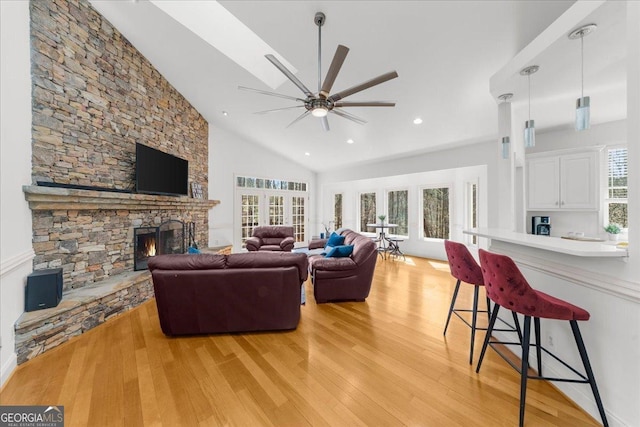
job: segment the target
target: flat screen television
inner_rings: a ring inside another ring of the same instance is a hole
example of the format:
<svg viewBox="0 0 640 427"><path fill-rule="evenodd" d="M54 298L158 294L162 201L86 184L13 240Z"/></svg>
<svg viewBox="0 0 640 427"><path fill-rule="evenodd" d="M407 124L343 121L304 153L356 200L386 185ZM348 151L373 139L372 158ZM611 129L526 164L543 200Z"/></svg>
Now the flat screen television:
<svg viewBox="0 0 640 427"><path fill-rule="evenodd" d="M188 195L188 161L153 148L137 143L136 146L136 193L164 195Z"/></svg>

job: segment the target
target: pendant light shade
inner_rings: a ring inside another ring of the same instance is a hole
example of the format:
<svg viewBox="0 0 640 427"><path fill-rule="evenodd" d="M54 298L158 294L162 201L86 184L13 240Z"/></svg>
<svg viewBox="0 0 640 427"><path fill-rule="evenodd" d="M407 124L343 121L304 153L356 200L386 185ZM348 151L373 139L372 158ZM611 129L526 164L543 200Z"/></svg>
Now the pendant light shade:
<svg viewBox="0 0 640 427"><path fill-rule="evenodd" d="M503 102L498 104L498 125L499 141L501 145L501 158L506 160L510 158L510 146L511 124L511 104L510 100L513 96L513 93L506 93L499 96L498 99Z"/></svg>
<svg viewBox="0 0 640 427"><path fill-rule="evenodd" d="M590 128L590 97L584 97L584 37L594 31L598 27L594 24L588 24L577 29L571 32L568 36L571 39L579 39L581 43L581 97L576 100L576 106L575 129L578 131L585 130Z"/></svg>
<svg viewBox="0 0 640 427"><path fill-rule="evenodd" d="M539 66L533 65L520 70L520 75L526 75L528 79L528 119L525 123L524 136L524 146L528 148L535 146L535 122L531 118L531 74L535 73L539 70Z"/></svg>

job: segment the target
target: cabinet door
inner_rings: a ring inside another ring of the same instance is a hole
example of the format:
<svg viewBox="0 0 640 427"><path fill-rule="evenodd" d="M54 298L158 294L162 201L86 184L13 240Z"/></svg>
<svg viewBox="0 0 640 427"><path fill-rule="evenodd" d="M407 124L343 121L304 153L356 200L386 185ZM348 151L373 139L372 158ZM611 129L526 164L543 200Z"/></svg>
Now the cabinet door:
<svg viewBox="0 0 640 427"><path fill-rule="evenodd" d="M528 169L527 173L528 185L528 210L539 210L558 209L560 205L559 188L560 190L559 175L559 157L549 157L543 158L530 159L527 163Z"/></svg>
<svg viewBox="0 0 640 427"><path fill-rule="evenodd" d="M597 152L589 152L584 153L562 156L560 159L560 174L561 178L560 185L560 206L564 209L598 209L597 179L598 175L597 164Z"/></svg>

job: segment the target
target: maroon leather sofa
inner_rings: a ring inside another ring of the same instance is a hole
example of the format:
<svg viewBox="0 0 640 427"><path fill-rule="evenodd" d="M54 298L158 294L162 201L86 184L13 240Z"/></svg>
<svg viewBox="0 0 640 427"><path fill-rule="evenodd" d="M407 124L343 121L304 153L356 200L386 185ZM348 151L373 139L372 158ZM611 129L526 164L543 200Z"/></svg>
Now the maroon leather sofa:
<svg viewBox="0 0 640 427"><path fill-rule="evenodd" d="M246 249L249 251L279 251L290 252L294 247L295 240L294 237L294 228L291 226L258 226L253 229L252 236L246 240Z"/></svg>
<svg viewBox="0 0 640 427"><path fill-rule="evenodd" d="M316 303L323 303L331 301L339 301L348 300L363 301L368 297L370 290L378 254L377 247L372 239L348 229L343 229L338 233L345 237L345 245L354 245L353 253L349 257L339 258L326 258L322 255L313 255L309 257L309 265ZM318 246L318 243L311 242L309 246Z"/></svg>
<svg viewBox="0 0 640 427"><path fill-rule="evenodd" d="M152 277L161 328L166 335L183 335L296 329L300 318L301 286L308 277L308 260L305 254L285 252L255 252L226 255L208 254L161 255L150 258L148 264Z"/></svg>

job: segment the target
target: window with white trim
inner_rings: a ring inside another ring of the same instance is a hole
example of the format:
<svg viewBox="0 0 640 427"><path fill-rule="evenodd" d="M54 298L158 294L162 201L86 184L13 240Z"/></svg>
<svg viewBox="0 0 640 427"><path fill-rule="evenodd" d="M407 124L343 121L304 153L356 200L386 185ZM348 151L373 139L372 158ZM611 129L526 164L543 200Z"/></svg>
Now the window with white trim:
<svg viewBox="0 0 640 427"><path fill-rule="evenodd" d="M449 239L450 233L450 189L447 185L446 187L437 187L423 188L422 193L422 234L424 239Z"/></svg>
<svg viewBox="0 0 640 427"><path fill-rule="evenodd" d="M400 190L396 191L387 191L387 202L388 223L397 225L398 226L390 230L391 234L403 236L408 236L408 190Z"/></svg>
<svg viewBox="0 0 640 427"><path fill-rule="evenodd" d="M627 148L618 147L608 149L607 195L605 199L606 214L605 221L608 224L616 224L623 228L628 228L628 215L627 211L628 193L628 153Z"/></svg>
<svg viewBox="0 0 640 427"><path fill-rule="evenodd" d="M360 232L365 232L369 231L368 223L376 223L376 195L375 191L370 193L361 193L360 196Z"/></svg>

